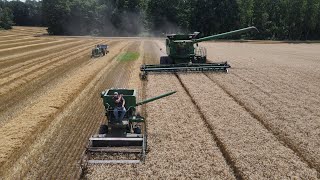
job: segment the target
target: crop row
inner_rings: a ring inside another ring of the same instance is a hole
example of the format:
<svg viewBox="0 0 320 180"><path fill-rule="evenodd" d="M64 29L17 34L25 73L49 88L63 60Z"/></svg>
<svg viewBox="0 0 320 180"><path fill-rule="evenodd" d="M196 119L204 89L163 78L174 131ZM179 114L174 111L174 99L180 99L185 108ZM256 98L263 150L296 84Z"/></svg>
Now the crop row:
<svg viewBox="0 0 320 180"><path fill-rule="evenodd" d="M90 82L95 75L109 63L106 61L94 61L81 68L76 71L71 72L58 84L54 88L50 89L42 97L38 97L42 100L25 108L23 112L0 128L2 133L0 134L1 138L1 143L6 145L1 147L0 148L0 152L1 170L6 169L13 161L11 160L18 158L23 151L22 147L28 147L32 143L34 138L42 131L47 128L48 124L52 122L53 118L64 108L66 104L70 103L85 86L86 84ZM108 56L112 57L117 54L117 50L125 45L122 43L114 46L114 51Z"/></svg>

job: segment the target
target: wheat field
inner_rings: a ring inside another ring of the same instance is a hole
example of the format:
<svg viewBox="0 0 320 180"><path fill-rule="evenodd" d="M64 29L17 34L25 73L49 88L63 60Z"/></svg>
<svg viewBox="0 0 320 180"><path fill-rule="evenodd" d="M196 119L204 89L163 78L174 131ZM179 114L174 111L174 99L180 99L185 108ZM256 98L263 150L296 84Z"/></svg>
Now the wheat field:
<svg viewBox="0 0 320 180"><path fill-rule="evenodd" d="M287 43L263 41L241 42L211 42L198 44L207 48L208 59L213 62L228 61L232 67L228 74L220 73L202 73L150 74L145 82L139 80L139 68L142 63L158 64L160 56L164 55L160 48L165 49L164 39L140 38L105 38L46 36L44 28L24 27L16 27L12 30L0 32L0 179L162 179L319 179L320 165L320 93L319 89L320 67L320 44ZM174 95L161 99L143 106L140 110L144 112L147 120L148 140L149 151L144 164L128 165L91 165L85 174L81 171L80 162L89 137L98 131L100 124L106 121L99 92L112 87L133 88L138 90L139 99L152 97L173 90L178 91ZM95 59L90 58L91 49L97 43L107 43L110 47L110 53L103 57ZM125 62L118 61L116 57L126 52L134 52L139 54L138 60Z"/></svg>

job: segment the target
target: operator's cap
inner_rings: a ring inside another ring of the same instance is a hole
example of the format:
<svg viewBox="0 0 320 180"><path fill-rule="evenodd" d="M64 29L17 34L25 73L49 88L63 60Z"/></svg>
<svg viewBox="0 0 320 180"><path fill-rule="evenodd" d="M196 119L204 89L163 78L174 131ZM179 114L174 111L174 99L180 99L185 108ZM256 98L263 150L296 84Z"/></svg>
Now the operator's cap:
<svg viewBox="0 0 320 180"><path fill-rule="evenodd" d="M114 95L118 95L118 92L114 92Z"/></svg>

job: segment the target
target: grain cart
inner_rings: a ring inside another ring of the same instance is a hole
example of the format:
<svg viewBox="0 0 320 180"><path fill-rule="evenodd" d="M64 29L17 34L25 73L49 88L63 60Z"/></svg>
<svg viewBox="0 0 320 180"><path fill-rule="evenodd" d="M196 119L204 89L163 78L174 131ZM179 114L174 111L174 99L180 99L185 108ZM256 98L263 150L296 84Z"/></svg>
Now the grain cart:
<svg viewBox="0 0 320 180"><path fill-rule="evenodd" d="M100 94L105 108L105 114L107 117L107 122L100 126L99 133L90 137L82 163L82 167L86 167L90 164L131 164L144 162L147 149L147 137L145 123L145 118L139 115L136 111L136 107L156 100L174 94L175 91L171 92L155 97L139 102L138 103L136 97L138 91L130 89L107 89ZM114 110L115 104L113 98L115 92L122 94L125 100L125 107L127 111L120 124L114 117Z"/></svg>
<svg viewBox="0 0 320 180"><path fill-rule="evenodd" d="M94 58L104 56L109 52L108 49L108 45L104 44L99 44L95 46L96 47L92 49L91 59L92 58Z"/></svg>
<svg viewBox="0 0 320 180"><path fill-rule="evenodd" d="M212 71L218 71L227 72L231 66L226 62L212 63L207 63L207 50L203 47L199 47L198 44L200 42L213 40L230 36L240 34L254 30L257 30L256 27L249 27L247 28L241 29L224 33L201 38L197 38L198 32L191 34L175 34L167 35L166 44L166 52L168 56L164 56L160 57L160 64L156 65L141 65L140 70L141 70L140 77L143 80L147 78L147 74L153 72L168 72L191 71L195 72Z"/></svg>

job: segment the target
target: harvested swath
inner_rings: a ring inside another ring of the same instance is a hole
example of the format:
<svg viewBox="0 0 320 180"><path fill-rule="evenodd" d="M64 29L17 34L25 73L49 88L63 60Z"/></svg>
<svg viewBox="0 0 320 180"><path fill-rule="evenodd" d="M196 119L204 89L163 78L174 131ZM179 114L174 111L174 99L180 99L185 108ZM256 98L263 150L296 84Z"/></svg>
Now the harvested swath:
<svg viewBox="0 0 320 180"><path fill-rule="evenodd" d="M64 43L51 46L43 48L36 48L32 50L22 53L7 54L2 58L0 58L0 68L6 68L14 65L18 63L23 63L27 61L27 60L31 60L39 57L44 56L53 52L57 51L61 51L69 47L70 46L76 45L80 42L82 42L81 40L77 40L69 41L66 40Z"/></svg>
<svg viewBox="0 0 320 180"><path fill-rule="evenodd" d="M9 54L11 54L19 52L24 53L22 52L27 52L35 48L39 49L40 48L44 47L48 47L50 46L64 43L65 40L48 40L48 41L40 43L32 44L21 46L14 47L2 49L0 49L0 54L1 56Z"/></svg>
<svg viewBox="0 0 320 180"><path fill-rule="evenodd" d="M14 29L9 32L12 33L16 35L21 35L30 36L34 36L48 34L47 32L43 31L30 31L24 30L22 31Z"/></svg>
<svg viewBox="0 0 320 180"><path fill-rule="evenodd" d="M7 35L11 35L13 34L8 31L2 30L0 30L0 37L3 36Z"/></svg>
<svg viewBox="0 0 320 180"><path fill-rule="evenodd" d="M15 34L21 34L34 35L36 33L45 33L47 32L46 28L42 27L38 29L30 28L24 28L23 26L20 28L16 26L12 27L14 28L8 30L4 30L4 32Z"/></svg>
<svg viewBox="0 0 320 180"><path fill-rule="evenodd" d="M34 39L34 37L24 37L20 38L16 38L9 40L2 40L0 37L0 43L3 44L11 43L15 43L19 41L23 41L21 42L32 40L30 39Z"/></svg>
<svg viewBox="0 0 320 180"><path fill-rule="evenodd" d="M7 77L12 74L16 73L18 71L22 71L20 70L26 69L35 65L48 59L53 58L64 55L70 53L71 53L78 49L82 47L88 47L92 44L88 44L91 42L84 43L83 41L79 41L79 42L72 44L72 46L66 46L63 50L59 51L54 51L48 54L30 59L25 59L25 61L19 61L15 64L5 68L1 69L1 71L0 78ZM100 41L94 41L93 42L97 43Z"/></svg>
<svg viewBox="0 0 320 180"><path fill-rule="evenodd" d="M299 44L261 45L249 45L243 44L221 52L216 52L220 58L226 57L233 60L234 69L231 69L229 76L224 77L214 76L210 76L215 80L248 109L257 116L260 120L269 130L275 134L301 157L320 173L320 143L319 139L320 131L320 113L319 109L320 105L319 80L319 71L320 67L319 62L319 44ZM228 44L220 44L219 48L225 48ZM213 58L215 54L208 54ZM207 46L211 47L214 46L210 44Z"/></svg>
<svg viewBox="0 0 320 180"><path fill-rule="evenodd" d="M90 55L91 45L92 47L95 43L93 44L87 44L81 48L74 49L68 53L61 54L58 56L53 58L53 57L45 59L45 61L42 61L42 59L35 59L38 60L36 64L30 67L19 71L11 75L6 77L7 78L0 79L0 86L4 87L3 90L0 87L0 95L1 95L25 83L27 83L32 80L53 69L66 63L81 57ZM5 84L6 86L5 88L4 86Z"/></svg>
<svg viewBox="0 0 320 180"><path fill-rule="evenodd" d="M19 33L27 33L31 35L42 33L40 34L46 34L47 32L46 28L40 27L34 27L18 26L13 26L13 29L9 30L9 32L13 32L18 34Z"/></svg>
<svg viewBox="0 0 320 180"><path fill-rule="evenodd" d="M29 36L25 34L4 34L0 36L0 38L4 40L7 39L21 37Z"/></svg>
<svg viewBox="0 0 320 180"><path fill-rule="evenodd" d="M30 37L15 38L17 39L7 40L2 40L0 37L0 44L1 42L0 46L3 46L11 44L15 44L28 42L41 39L50 39L48 38L40 38L32 37L28 36Z"/></svg>
<svg viewBox="0 0 320 180"><path fill-rule="evenodd" d="M117 82L123 82L123 86L126 83L116 74L123 71L128 73L127 69L131 67L129 65L126 69L122 69L122 66L118 66L119 62L115 60L110 61L114 54L113 53L96 60L98 61L108 61L108 65L93 78L90 82L71 104L71 106L67 107L51 124L44 133L42 133L33 145L29 148L30 152L24 154L14 165L13 171L8 172L10 178L14 179L15 178L21 176L31 179L38 179L42 177L46 177L52 179L77 179L80 175L80 171L79 163L81 156L84 151L89 137L97 131L102 121L105 121L104 111L99 94L105 88L110 87ZM134 46L140 46L135 43L131 43L128 49ZM119 51L118 49L114 49L112 44L110 51ZM126 47L125 49L120 51L127 51Z"/></svg>
<svg viewBox="0 0 320 180"><path fill-rule="evenodd" d="M0 51L2 49L11 48L15 47L28 45L33 44L44 42L48 42L48 40L46 39L35 38L31 39L32 38L28 39L27 39L23 41L16 41L9 43L1 43L0 47Z"/></svg>
<svg viewBox="0 0 320 180"><path fill-rule="evenodd" d="M53 89L51 89L42 97L42 101L38 102L27 108L18 116L10 121L0 128L0 141L4 146L0 146L0 162L1 170L0 175L8 168L15 158L16 159L22 152L22 147L28 147L33 142L33 138L40 132L44 130L52 120L52 118L64 108L64 106L74 99L79 93L92 79L96 74L109 63L106 61L91 61L86 68L82 68L66 77L65 80ZM109 57L115 56L117 50L124 46L124 44L119 44L114 47L114 52L110 52Z"/></svg>
<svg viewBox="0 0 320 180"><path fill-rule="evenodd" d="M301 177L299 178L313 179L317 179L317 172L313 169L309 168L307 164L301 161L301 160L293 151L282 144L257 120L240 105L235 102L233 98L229 97L227 93L216 84L203 74L191 74L187 75L179 75L182 81L203 113L208 123L213 129L217 137L223 144L238 170L243 178L248 179L267 179L272 178L279 179Z"/></svg>
<svg viewBox="0 0 320 180"><path fill-rule="evenodd" d="M295 178L316 179L315 171L306 166L308 160L310 167L319 168L319 120L320 115L319 106L319 65L318 54L319 45L306 44L300 45L266 45L251 45L235 43L215 43L215 47L208 47L209 57L216 61L227 60L234 67L228 75L215 74L206 76L199 75L205 81L199 81L196 77L180 76L188 88L191 81L198 81L193 87L207 83L205 90L212 88L204 95L210 95L215 101L210 104L210 109L201 108L202 102L198 103L198 108L183 97L188 95L177 94L150 104L148 109L149 115L153 112L158 113L149 118L149 128L156 133L149 136L149 145L153 148L147 157L147 163L151 153L151 162L145 165L105 166L96 166L87 177L100 179L105 178L135 178L148 179L161 177L166 178L179 178L194 177L207 179L208 171L201 176L201 168L207 171L216 168L217 161L210 167L208 158L204 160L204 168L195 162L190 163L192 167L185 167L190 161L194 161L195 157L190 157L181 154L190 152L183 149L191 143L180 139L181 131L188 131L192 134L199 135L199 131L211 135L203 125L192 125L194 119L198 122L199 110L203 112L205 121L213 117L216 124L211 128L219 128L215 132L225 148L235 166L244 178L262 179L264 177L283 179ZM64 43L47 47L35 47L29 51L2 55L0 63L0 68L13 73L41 68L35 63L40 60L39 56L51 57L65 51L69 61L29 82L22 94L17 94L18 90L14 89L8 98L17 103L26 96L33 101L24 105L23 111L16 111L15 120L27 111L31 115L20 120L31 122L43 109L43 117L50 113L54 115L31 129L38 135L31 135L30 139L39 135L35 128L43 129L51 125L40 135L46 135L40 141L30 146L26 140L26 153L15 161L21 153L17 149L13 158L0 168L0 177L2 172L6 171L4 178L18 179L24 177L32 179L40 178L57 179L76 179L79 175L79 166L76 162L83 149L89 135L96 131L100 122L104 120L100 99L97 95L101 90L101 83L108 82L108 87L125 86L139 88L137 78L140 58L134 64L112 65L107 62L99 65L109 70L106 74L94 74L87 81L83 82L78 77L79 73L88 73L80 69L89 68L106 57L98 58L84 66L85 57L83 56L76 61L69 58L74 52L67 53L67 47L80 43L80 41L73 42L66 40ZM147 93L148 98L174 88L183 90L172 75L152 75L148 82L153 84ZM63 97L52 91L60 91L63 83L67 87L73 84L73 79L80 84L74 83L78 88L75 92L63 91L70 96L68 102L52 106L48 111L43 107L33 109L37 114L30 109L44 100L52 100L54 93L59 100L53 102L64 101ZM205 144L205 152L196 144L195 156L202 153L211 155L218 151L218 162L222 161L227 170L221 170L233 178L221 154L212 139L205 139L207 144L213 143L214 150L208 150ZM237 122L233 118L233 124L225 124L234 117L227 115L222 107L229 107L229 100L218 101L227 94L233 99L232 106L235 110L228 114L241 115ZM149 42L145 44L152 49L145 50L157 64L159 59L153 55L153 44ZM0 44L8 42L13 45L16 37L22 38L26 36L12 36L5 38L9 41L0 39ZM174 152L163 146L171 146L166 141L177 143L174 147ZM263 141L256 149L251 149L246 146ZM185 107L180 110L173 109L172 105L181 106L181 98ZM178 144L173 138L173 133L165 130L178 132ZM78 97L72 108L64 109L76 97ZM183 117L190 116L188 121L183 121L178 117L181 113ZM219 172L217 176L209 177L215 179L220 179L223 173ZM41 86L41 91L38 98L29 92L34 91L37 95ZM260 130L251 124L258 124L266 129ZM187 114L189 106L193 107L191 116ZM197 92L202 92L203 88L193 91L199 99ZM169 151L170 160L166 161L166 151ZM23 30L12 33L24 34ZM161 104L156 103L162 103L167 107L163 110ZM240 138L239 142L233 142L235 138ZM236 136L230 129L237 130ZM0 107L0 120L3 115ZM218 85L223 89L224 93L219 90ZM193 143L199 141L189 138ZM273 158L269 156L270 152L274 154ZM132 74L129 78L126 71ZM63 39L59 37L50 40ZM252 133L254 127L257 133ZM274 170L274 175L268 172ZM190 123L193 127L185 126ZM149 59L142 59L149 63ZM270 158L268 162L262 160ZM6 169L11 166L10 172ZM282 175L278 172L283 169ZM76 62L81 63L80 68ZM178 119L177 123L171 121ZM49 92L50 98L46 99ZM172 97L175 101L169 101ZM65 83L68 79L70 84ZM279 155L278 151L284 153ZM172 86L167 87L171 82ZM188 175L189 171L193 174Z"/></svg>
<svg viewBox="0 0 320 180"><path fill-rule="evenodd" d="M24 108L29 106L34 103L37 98L48 90L52 88L57 82L58 84L59 79L63 78L72 70L76 69L80 67L84 64L90 63L90 53L88 49L88 53L82 52L83 56L77 59L71 58L66 58L70 60L62 66L58 66L51 70L45 73L31 81L22 85L6 94L4 96L0 96L0 120L1 118L0 126L8 120L20 114L20 113ZM111 45L115 45L119 41L110 42ZM90 42L88 42L87 46L90 50Z"/></svg>
<svg viewBox="0 0 320 180"><path fill-rule="evenodd" d="M62 66L66 63L70 62L71 60L75 61L78 57L79 58L83 57L83 55L87 55L91 52L87 51L81 51L83 52L78 54L74 53L66 55L71 57L65 58L66 57L55 58L48 62L40 63L36 66L33 66L30 72L26 72L26 74L25 76L19 78L19 74L23 74L24 72L19 73L7 78L1 80L0 83L2 86L0 89L0 95L3 95L27 83L37 78L42 76L43 74L47 73L60 66ZM35 69L36 71L33 70Z"/></svg>
<svg viewBox="0 0 320 180"><path fill-rule="evenodd" d="M177 94L155 102L148 104L147 108L148 120L148 144L150 151L147 156L145 164L133 165L112 165L92 166L89 170L88 179L119 178L158 179L182 178L181 179L189 178L212 179L234 179L234 177L213 140L211 135L202 120L192 102L184 91L175 77L171 75L150 75L147 86L147 97L154 96L172 90L178 90Z"/></svg>
<svg viewBox="0 0 320 180"><path fill-rule="evenodd" d="M81 173L79 163L85 149L84 146L87 145L89 136L96 134L102 122L106 121L104 114L104 109L101 102L100 94L105 88L116 87L126 87L130 78L130 72L127 70L131 68L130 63L123 63L116 60L116 58L110 63L108 63L108 67L105 67L103 71L98 74L90 85L83 94L82 98L88 99L87 101L83 101L80 108L73 107L72 109L76 109L82 114L81 117L74 117L72 112L64 115L63 123L67 125L71 122L75 123L83 122L77 133L68 134L71 136L65 144L69 146L62 150L51 151L66 155L69 150L74 150L74 157L67 155L58 159L63 161L61 162L56 162L54 158L47 168L44 168L42 173L39 173L40 177L43 172L44 175L55 179L78 179ZM121 53L139 48L139 42L129 42L130 45L118 52ZM66 134L73 128L69 127L62 131L58 131L54 132L59 136L62 133ZM59 168L66 162L72 167L72 173L70 173L71 168ZM63 143L54 140L53 143L48 143L47 148L52 144L58 145ZM77 138L76 145L72 145L73 140ZM89 93L92 97L87 97ZM92 125L88 127L88 122ZM87 133L83 133L84 130Z"/></svg>

